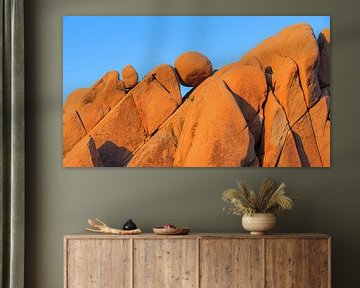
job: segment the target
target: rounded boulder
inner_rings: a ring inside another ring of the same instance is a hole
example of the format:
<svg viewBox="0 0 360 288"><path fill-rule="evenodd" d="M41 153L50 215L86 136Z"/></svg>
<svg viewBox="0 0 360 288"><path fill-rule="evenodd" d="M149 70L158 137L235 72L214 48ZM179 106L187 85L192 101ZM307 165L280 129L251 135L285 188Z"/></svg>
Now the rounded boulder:
<svg viewBox="0 0 360 288"><path fill-rule="evenodd" d="M212 65L209 59L204 55L198 52L190 51L191 52L186 52L181 55L176 59L175 64L175 68L178 73L180 80L181 84L186 86L195 87L205 80L207 78L212 75L213 69Z"/></svg>
<svg viewBox="0 0 360 288"><path fill-rule="evenodd" d="M126 88L129 89L133 88L136 85L138 81L138 75L135 69L132 65L127 65L123 68L122 72L123 80Z"/></svg>

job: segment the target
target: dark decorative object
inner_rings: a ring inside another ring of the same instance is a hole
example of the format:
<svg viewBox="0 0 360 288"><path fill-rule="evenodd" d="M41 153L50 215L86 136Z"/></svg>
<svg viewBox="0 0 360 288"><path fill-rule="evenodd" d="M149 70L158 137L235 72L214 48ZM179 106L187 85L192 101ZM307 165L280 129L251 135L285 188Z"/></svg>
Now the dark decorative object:
<svg viewBox="0 0 360 288"><path fill-rule="evenodd" d="M95 221L90 218L88 218L88 223L90 227L85 229L88 231L107 234L122 235L133 235L140 234L143 232L139 229L125 230L122 230L110 227L102 221L95 217ZM136 226L133 222L132 224L136 227Z"/></svg>
<svg viewBox="0 0 360 288"><path fill-rule="evenodd" d="M123 230L133 230L137 229L137 228L136 224L131 220L133 219L129 219L123 226Z"/></svg>

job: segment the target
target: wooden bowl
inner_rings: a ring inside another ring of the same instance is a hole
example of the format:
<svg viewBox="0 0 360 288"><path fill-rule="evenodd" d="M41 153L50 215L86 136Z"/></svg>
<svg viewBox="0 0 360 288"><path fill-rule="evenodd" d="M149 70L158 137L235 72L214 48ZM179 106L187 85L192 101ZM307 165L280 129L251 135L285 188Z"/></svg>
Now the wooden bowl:
<svg viewBox="0 0 360 288"><path fill-rule="evenodd" d="M154 233L158 235L185 235L189 233L190 229L189 227L185 227L169 228L158 227L154 227L153 230Z"/></svg>

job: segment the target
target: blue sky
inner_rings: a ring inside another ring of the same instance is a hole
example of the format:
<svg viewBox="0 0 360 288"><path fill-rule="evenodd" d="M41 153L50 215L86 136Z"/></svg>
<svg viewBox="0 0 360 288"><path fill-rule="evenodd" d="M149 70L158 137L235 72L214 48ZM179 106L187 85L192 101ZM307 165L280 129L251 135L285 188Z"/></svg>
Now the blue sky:
<svg viewBox="0 0 360 288"><path fill-rule="evenodd" d="M187 51L197 51L206 55L211 61L215 69L239 60L245 53L268 37L277 33L285 27L296 23L307 22L313 27L316 37L323 28L330 28L330 16L325 16L170 16L63 16L63 101L74 89L88 87L110 70L116 70L120 72L125 65L130 64L134 66L141 79L154 68L160 64L166 63L172 65L178 56ZM183 87L181 92L185 93L187 89Z"/></svg>

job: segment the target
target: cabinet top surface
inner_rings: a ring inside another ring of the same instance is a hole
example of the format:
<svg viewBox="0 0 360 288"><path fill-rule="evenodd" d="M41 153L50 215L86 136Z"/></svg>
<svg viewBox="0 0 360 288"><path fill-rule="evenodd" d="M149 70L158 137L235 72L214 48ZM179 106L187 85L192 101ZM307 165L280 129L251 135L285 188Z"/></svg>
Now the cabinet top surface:
<svg viewBox="0 0 360 288"><path fill-rule="evenodd" d="M328 235L317 233L298 233L276 234L257 235L253 235L242 233L190 233L187 235L157 235L153 233L144 233L136 235L113 235L97 233L89 233L85 232L84 233L70 234L63 237L66 239L165 239L163 238L170 239L172 238L177 239L229 239L310 239L328 239L331 237Z"/></svg>

